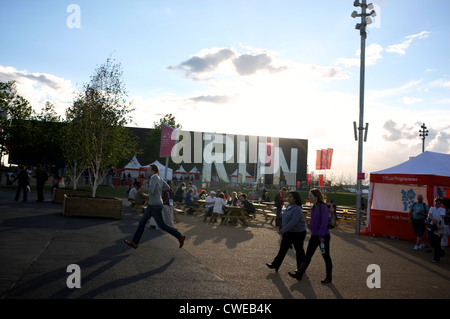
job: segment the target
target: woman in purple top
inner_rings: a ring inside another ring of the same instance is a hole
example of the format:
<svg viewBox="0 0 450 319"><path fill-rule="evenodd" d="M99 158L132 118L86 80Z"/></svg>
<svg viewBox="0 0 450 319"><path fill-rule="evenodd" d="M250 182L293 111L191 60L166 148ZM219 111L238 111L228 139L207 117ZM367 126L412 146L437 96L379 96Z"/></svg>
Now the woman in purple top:
<svg viewBox="0 0 450 319"><path fill-rule="evenodd" d="M311 214L310 231L311 233L305 257L297 271L293 273L289 272L290 276L295 278L300 281L311 261L311 259L315 252L318 246L323 246L322 256L325 262L326 268L326 278L320 282L325 283L331 283L332 279L332 262L329 251L330 245L330 232L328 228L329 210L324 201L323 196L320 190L316 188L310 190L309 195L309 199L313 205L311 209Z"/></svg>

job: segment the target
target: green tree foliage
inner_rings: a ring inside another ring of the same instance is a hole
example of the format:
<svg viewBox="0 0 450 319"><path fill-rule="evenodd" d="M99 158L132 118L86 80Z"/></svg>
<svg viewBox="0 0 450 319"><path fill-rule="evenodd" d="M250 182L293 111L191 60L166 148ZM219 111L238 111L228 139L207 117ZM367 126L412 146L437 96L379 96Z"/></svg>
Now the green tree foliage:
<svg viewBox="0 0 450 319"><path fill-rule="evenodd" d="M39 163L44 164L53 164L57 163L62 165L63 161L58 137L61 126L61 119L57 115L53 104L47 102L39 114L35 112L29 102L17 93L16 83L12 81L0 83L0 108L2 112L0 119L0 126L2 129L0 133L1 152L1 156L9 153L8 146L11 150L10 161L16 164L20 164L35 165Z"/></svg>
<svg viewBox="0 0 450 319"><path fill-rule="evenodd" d="M122 78L122 69L120 63L116 63L113 59L108 58L105 64L98 67L88 83L84 85L84 90L77 95L72 106L66 112L66 118L68 126L65 135L64 149L66 161L71 171L75 175L88 169L91 176L92 196L95 197L97 187L103 180L107 172L125 158L129 158L136 153L137 145L136 137L131 135L125 126L130 120L129 113L133 111L130 104L127 100L127 94Z"/></svg>
<svg viewBox="0 0 450 319"><path fill-rule="evenodd" d="M1 142L0 156L2 159L3 155L9 154L8 146L15 137L22 139L26 143L28 139L29 128L26 120L32 115L32 108L28 101L19 95L18 96L16 85L14 81L0 82L0 129L1 127L0 136L0 144Z"/></svg>
<svg viewBox="0 0 450 319"><path fill-rule="evenodd" d="M181 125L176 123L175 117L171 114L167 114L158 121L153 123L153 129L147 135L144 143L144 147L143 156L145 163L149 163L153 162L157 160L162 163L165 163L165 159L160 157L160 150L162 126L164 124L168 125L176 129L182 127ZM175 164L171 161L169 161L169 166L173 166Z"/></svg>

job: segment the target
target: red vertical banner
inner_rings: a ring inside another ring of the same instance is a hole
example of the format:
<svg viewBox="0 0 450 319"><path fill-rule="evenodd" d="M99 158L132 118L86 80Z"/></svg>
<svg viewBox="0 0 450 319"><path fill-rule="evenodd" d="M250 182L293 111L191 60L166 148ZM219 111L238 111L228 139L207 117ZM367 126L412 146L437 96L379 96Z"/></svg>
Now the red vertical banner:
<svg viewBox="0 0 450 319"><path fill-rule="evenodd" d="M317 150L316 153L316 170L320 170L323 169L322 164L322 152L321 150Z"/></svg>
<svg viewBox="0 0 450 319"><path fill-rule="evenodd" d="M312 178L311 174L307 174L307 186L310 186L312 179Z"/></svg>
<svg viewBox="0 0 450 319"><path fill-rule="evenodd" d="M174 129L170 126L166 124L162 124L161 133L160 153L160 157L166 157L171 156L171 152L176 142L176 141L171 139L171 136Z"/></svg>
<svg viewBox="0 0 450 319"><path fill-rule="evenodd" d="M324 186L324 176L325 175L321 174L319 176L319 186L322 187Z"/></svg>
<svg viewBox="0 0 450 319"><path fill-rule="evenodd" d="M326 169L330 169L331 167L333 153L333 149L329 148L326 151Z"/></svg>
<svg viewBox="0 0 450 319"><path fill-rule="evenodd" d="M323 149L321 151L321 169L327 169L327 150Z"/></svg>

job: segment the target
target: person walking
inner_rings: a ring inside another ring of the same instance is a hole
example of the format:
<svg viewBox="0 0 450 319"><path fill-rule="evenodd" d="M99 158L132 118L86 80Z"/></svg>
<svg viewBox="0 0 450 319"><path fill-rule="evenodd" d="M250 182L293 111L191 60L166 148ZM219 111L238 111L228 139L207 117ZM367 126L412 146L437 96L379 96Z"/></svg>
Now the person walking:
<svg viewBox="0 0 450 319"><path fill-rule="evenodd" d="M169 185L159 176L159 168L156 164L151 164L148 169L147 172L150 177L148 190L149 196L148 205L143 214L139 222L138 227L133 237L132 241L126 240L124 243L137 250L141 238L148 220L152 217L154 218L159 228L167 232L178 239L179 243L179 248L182 248L186 237L174 228L167 225L164 221L162 215L163 204L162 197L162 191L169 189Z"/></svg>
<svg viewBox="0 0 450 319"><path fill-rule="evenodd" d="M162 192L163 208L162 214L163 218L163 219L167 225L173 228L174 228L173 220L174 218L173 214L174 196L173 184L172 181L168 181L169 189L166 190Z"/></svg>
<svg viewBox="0 0 450 319"><path fill-rule="evenodd" d="M413 249L416 250L423 248L425 245L423 242L423 236L426 230L425 220L428 215L429 208L427 204L423 202L423 195L419 194L417 197L417 202L413 203L409 212L409 222L412 224L413 230L416 236L416 243Z"/></svg>
<svg viewBox="0 0 450 319"><path fill-rule="evenodd" d="M429 240L434 252L434 256L432 260L433 263L439 263L441 258L445 256L445 252L441 246L442 235L446 234L446 230L444 226L444 217L446 213L446 209L442 205L442 199L438 197L435 200L435 206L430 207L428 217L431 223L431 237Z"/></svg>
<svg viewBox="0 0 450 319"><path fill-rule="evenodd" d="M278 253L272 262L273 263L266 263L266 266L271 269L275 269L277 273L288 251L292 246L295 248L296 254L297 269L299 269L305 255L305 252L303 246L306 235L306 222L302 210L302 202L299 193L295 191L289 191L287 198L288 206L282 213L282 227L278 233L283 236Z"/></svg>
<svg viewBox="0 0 450 319"><path fill-rule="evenodd" d="M306 271L317 248L319 245L321 250L323 259L324 259L326 268L326 278L320 282L325 283L332 283L332 270L333 266L330 254L330 232L328 228L329 214L329 210L325 202L322 194L320 190L316 188L314 188L309 191L309 199L313 205L311 209L311 218L310 227L311 235L308 244L305 256L297 271L293 272L288 272L290 276L300 281L303 275Z"/></svg>
<svg viewBox="0 0 450 319"><path fill-rule="evenodd" d="M36 170L35 176L36 180L36 187L38 199L35 201L39 202L43 202L44 200L44 196L43 192L45 183L48 179L48 175L46 171L43 168L41 164L39 164Z"/></svg>
<svg viewBox="0 0 450 319"><path fill-rule="evenodd" d="M287 191L287 189L286 187L282 187L279 192L275 195L274 201L276 208L276 213L277 215L275 221L276 225L280 230L282 226L282 219L281 215L282 209L284 205L284 195Z"/></svg>
<svg viewBox="0 0 450 319"><path fill-rule="evenodd" d="M15 201L19 201L21 190L23 193L23 202L27 202L27 196L28 188L30 184L30 179L29 174L28 174L26 165L24 165L19 172L17 176L18 185L17 188L15 197Z"/></svg>

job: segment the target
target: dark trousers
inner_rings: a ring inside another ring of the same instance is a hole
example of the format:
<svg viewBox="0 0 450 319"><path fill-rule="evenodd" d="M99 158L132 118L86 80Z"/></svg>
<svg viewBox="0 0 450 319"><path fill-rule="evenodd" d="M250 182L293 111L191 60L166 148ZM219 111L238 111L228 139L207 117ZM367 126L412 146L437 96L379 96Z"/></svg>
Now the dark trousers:
<svg viewBox="0 0 450 319"><path fill-rule="evenodd" d="M281 215L282 210L282 206L277 206L276 209L276 215L277 215L275 219L275 223L279 230L280 229L282 228L282 213Z"/></svg>
<svg viewBox="0 0 450 319"><path fill-rule="evenodd" d="M446 254L445 253L441 246L441 241L442 237L434 234L433 232L431 235L430 244L434 251L434 255L433 259L439 262L441 257L442 257Z"/></svg>
<svg viewBox="0 0 450 319"><path fill-rule="evenodd" d="M38 201L44 201L44 191L43 193L44 187L44 183L37 183L36 186Z"/></svg>
<svg viewBox="0 0 450 319"><path fill-rule="evenodd" d="M174 228L167 225L164 221L162 216L162 212L163 204L159 205L148 205L143 214L139 222L138 227L134 235L133 240L134 243L138 244L143 234L146 225L149 219L152 217L154 218L156 223L159 228L167 232L172 235L178 239L181 239L181 234Z"/></svg>
<svg viewBox="0 0 450 319"><path fill-rule="evenodd" d="M283 234L279 250L277 255L272 263L272 265L279 269L287 253L291 246L293 246L296 252L296 256L297 268L298 269L304 258L305 254L304 247L303 249L304 240L306 236L306 230L302 232L287 232Z"/></svg>
<svg viewBox="0 0 450 319"><path fill-rule="evenodd" d="M307 249L304 260L303 261L307 267L311 261L312 257L320 243L320 240L318 235L311 235L309 241ZM325 262L326 268L327 273L331 273L332 267L333 267L329 249L330 247L330 236L329 234L324 236L325 252L325 254L321 254Z"/></svg>
<svg viewBox="0 0 450 319"><path fill-rule="evenodd" d="M27 184L23 183L24 184L19 183L17 187L15 198L16 202L17 201L19 200L21 191L23 191L23 201L26 202L27 200Z"/></svg>

